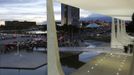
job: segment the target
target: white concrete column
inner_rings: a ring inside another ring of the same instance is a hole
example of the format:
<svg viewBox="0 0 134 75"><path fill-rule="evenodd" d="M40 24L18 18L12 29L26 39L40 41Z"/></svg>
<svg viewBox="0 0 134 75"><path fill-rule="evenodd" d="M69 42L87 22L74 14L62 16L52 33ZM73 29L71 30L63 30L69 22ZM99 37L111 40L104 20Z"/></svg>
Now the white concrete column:
<svg viewBox="0 0 134 75"><path fill-rule="evenodd" d="M121 35L124 36L124 32L123 29L124 31L123 26L123 21L121 19Z"/></svg>
<svg viewBox="0 0 134 75"><path fill-rule="evenodd" d="M127 32L126 33L126 28L125 21L123 21L122 25L123 23L123 28L124 36L129 39Z"/></svg>
<svg viewBox="0 0 134 75"><path fill-rule="evenodd" d="M127 34L126 29L126 25L125 21L123 21L124 29L125 34Z"/></svg>
<svg viewBox="0 0 134 75"><path fill-rule="evenodd" d="M118 40L121 40L122 37L120 37L120 26L119 19L117 19L117 36Z"/></svg>
<svg viewBox="0 0 134 75"><path fill-rule="evenodd" d="M125 31L123 21L121 21L121 32L124 37L125 35L124 36L125 32L124 29Z"/></svg>
<svg viewBox="0 0 134 75"><path fill-rule="evenodd" d="M53 1L54 0L47 0L47 62L48 66L47 64L48 70L48 74L46 75L64 75L61 65L60 61L59 52L58 44L57 37L56 29L54 17Z"/></svg>
<svg viewBox="0 0 134 75"><path fill-rule="evenodd" d="M121 26L120 21L118 18L117 23L117 40L124 46L128 46L126 45L130 44L130 40L124 39L124 37L122 37L121 32L120 24Z"/></svg>
<svg viewBox="0 0 134 75"><path fill-rule="evenodd" d="M117 19L117 39L121 44L123 47L125 43L121 36L121 30L120 25L120 21L121 20Z"/></svg>
<svg viewBox="0 0 134 75"><path fill-rule="evenodd" d="M121 25L120 23L121 27L121 34L124 39L129 39L125 36L124 25L122 19L121 21Z"/></svg>
<svg viewBox="0 0 134 75"><path fill-rule="evenodd" d="M115 20L116 19L112 18L112 22L111 35L111 48L118 48L123 49L123 47L121 43L117 40L117 33L115 29L116 29L115 24Z"/></svg>
<svg viewBox="0 0 134 75"><path fill-rule="evenodd" d="M112 22L111 31L111 48L116 48L116 45L115 47L114 42L116 38L114 37L116 37L115 32L115 25L114 18L112 18Z"/></svg>
<svg viewBox="0 0 134 75"><path fill-rule="evenodd" d="M124 26L122 19L120 24L121 30L120 28L121 32L120 31L122 39L123 40L130 44L131 42L131 40L127 37L126 36L124 31L124 27L123 24Z"/></svg>

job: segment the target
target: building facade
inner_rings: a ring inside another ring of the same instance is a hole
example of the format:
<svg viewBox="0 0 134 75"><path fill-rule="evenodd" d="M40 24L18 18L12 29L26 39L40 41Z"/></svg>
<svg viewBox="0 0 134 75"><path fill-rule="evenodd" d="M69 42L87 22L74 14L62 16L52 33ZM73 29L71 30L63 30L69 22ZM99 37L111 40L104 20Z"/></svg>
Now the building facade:
<svg viewBox="0 0 134 75"><path fill-rule="evenodd" d="M32 22L24 21L5 21L5 26L35 26L36 24L36 22Z"/></svg>
<svg viewBox="0 0 134 75"><path fill-rule="evenodd" d="M61 5L61 24L64 25L74 25L78 27L79 27L80 22L79 21L80 17L80 13L79 8L73 7L68 5L62 4Z"/></svg>
<svg viewBox="0 0 134 75"><path fill-rule="evenodd" d="M24 21L5 21L5 28L11 30L11 29L16 30L23 29L27 29L31 27L36 27L36 22L32 22Z"/></svg>

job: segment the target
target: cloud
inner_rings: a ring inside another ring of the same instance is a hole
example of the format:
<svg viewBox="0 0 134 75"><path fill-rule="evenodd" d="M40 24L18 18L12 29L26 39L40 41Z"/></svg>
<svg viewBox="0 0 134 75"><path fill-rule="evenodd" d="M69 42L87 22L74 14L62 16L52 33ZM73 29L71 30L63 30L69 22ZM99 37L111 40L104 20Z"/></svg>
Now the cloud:
<svg viewBox="0 0 134 75"><path fill-rule="evenodd" d="M81 12L80 17L87 17L93 14L89 11L85 11L87 10L80 9L80 14Z"/></svg>
<svg viewBox="0 0 134 75"><path fill-rule="evenodd" d="M23 20L34 21L41 22L46 21L47 16L46 15L47 11L46 13L46 1L44 0L0 0L0 20L4 21L7 20ZM57 20L61 20L61 4L56 1L58 0L55 0L54 3L55 19ZM82 10L81 13L81 17L85 17L90 14L89 12Z"/></svg>
<svg viewBox="0 0 134 75"><path fill-rule="evenodd" d="M32 3L37 1L41 1L39 0L0 0L0 4L10 4L23 3Z"/></svg>
<svg viewBox="0 0 134 75"><path fill-rule="evenodd" d="M44 0L0 0L0 11L1 9L0 14L0 19L3 20L27 20L31 21L30 20L39 22L42 21L46 21L46 12L47 14L46 9L46 1ZM61 11L60 3L54 2L54 7L56 18L57 19L59 20L60 19L60 15Z"/></svg>

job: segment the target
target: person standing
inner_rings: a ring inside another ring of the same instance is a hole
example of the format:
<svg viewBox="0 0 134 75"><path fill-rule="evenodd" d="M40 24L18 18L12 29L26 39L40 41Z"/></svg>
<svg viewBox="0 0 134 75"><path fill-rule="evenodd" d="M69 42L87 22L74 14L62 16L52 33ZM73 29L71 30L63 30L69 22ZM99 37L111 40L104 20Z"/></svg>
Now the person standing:
<svg viewBox="0 0 134 75"><path fill-rule="evenodd" d="M130 70L129 75L134 75L134 51L133 53L133 58L132 56L131 66ZM134 14L133 12L132 19L131 25L134 27Z"/></svg>
<svg viewBox="0 0 134 75"><path fill-rule="evenodd" d="M130 53L133 53L133 45L131 44L129 45L130 49Z"/></svg>
<svg viewBox="0 0 134 75"><path fill-rule="evenodd" d="M126 27L129 32L134 32L134 12L132 16L132 20L129 24L128 22L128 26Z"/></svg>
<svg viewBox="0 0 134 75"><path fill-rule="evenodd" d="M124 46L124 53L128 53L128 46Z"/></svg>
<svg viewBox="0 0 134 75"><path fill-rule="evenodd" d="M132 21L129 23L127 28L130 32L134 32L134 12L132 16ZM133 44L129 44L128 46L129 46L130 53L134 52L133 51ZM133 42L134 42L134 41L133 40Z"/></svg>

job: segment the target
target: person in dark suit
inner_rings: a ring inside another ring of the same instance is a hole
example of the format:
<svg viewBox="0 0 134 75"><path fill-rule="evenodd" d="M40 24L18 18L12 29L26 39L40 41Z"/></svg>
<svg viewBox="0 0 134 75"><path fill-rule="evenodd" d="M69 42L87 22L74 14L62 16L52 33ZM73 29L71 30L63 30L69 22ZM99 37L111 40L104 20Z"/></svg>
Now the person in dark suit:
<svg viewBox="0 0 134 75"><path fill-rule="evenodd" d="M128 53L128 46L124 46L124 53Z"/></svg>
<svg viewBox="0 0 134 75"><path fill-rule="evenodd" d="M128 24L127 29L129 32L134 32L134 12L132 16L132 21Z"/></svg>
<svg viewBox="0 0 134 75"><path fill-rule="evenodd" d="M128 22L127 31L133 33L134 31L134 12L132 16L132 20L129 24ZM129 52L132 53L133 51L133 45L131 44L129 44L128 47ZM134 42L134 41L133 40L133 42ZM124 47L124 49L125 49L125 48Z"/></svg>
<svg viewBox="0 0 134 75"><path fill-rule="evenodd" d="M129 45L130 51L130 53L133 53L133 45L131 44Z"/></svg>
<svg viewBox="0 0 134 75"><path fill-rule="evenodd" d="M134 29L134 12L132 16L132 21L127 25L129 25L131 30L133 31ZM133 53L133 48L134 46L131 44L129 44L129 47L130 53ZM134 41L133 40L133 42L134 42Z"/></svg>

